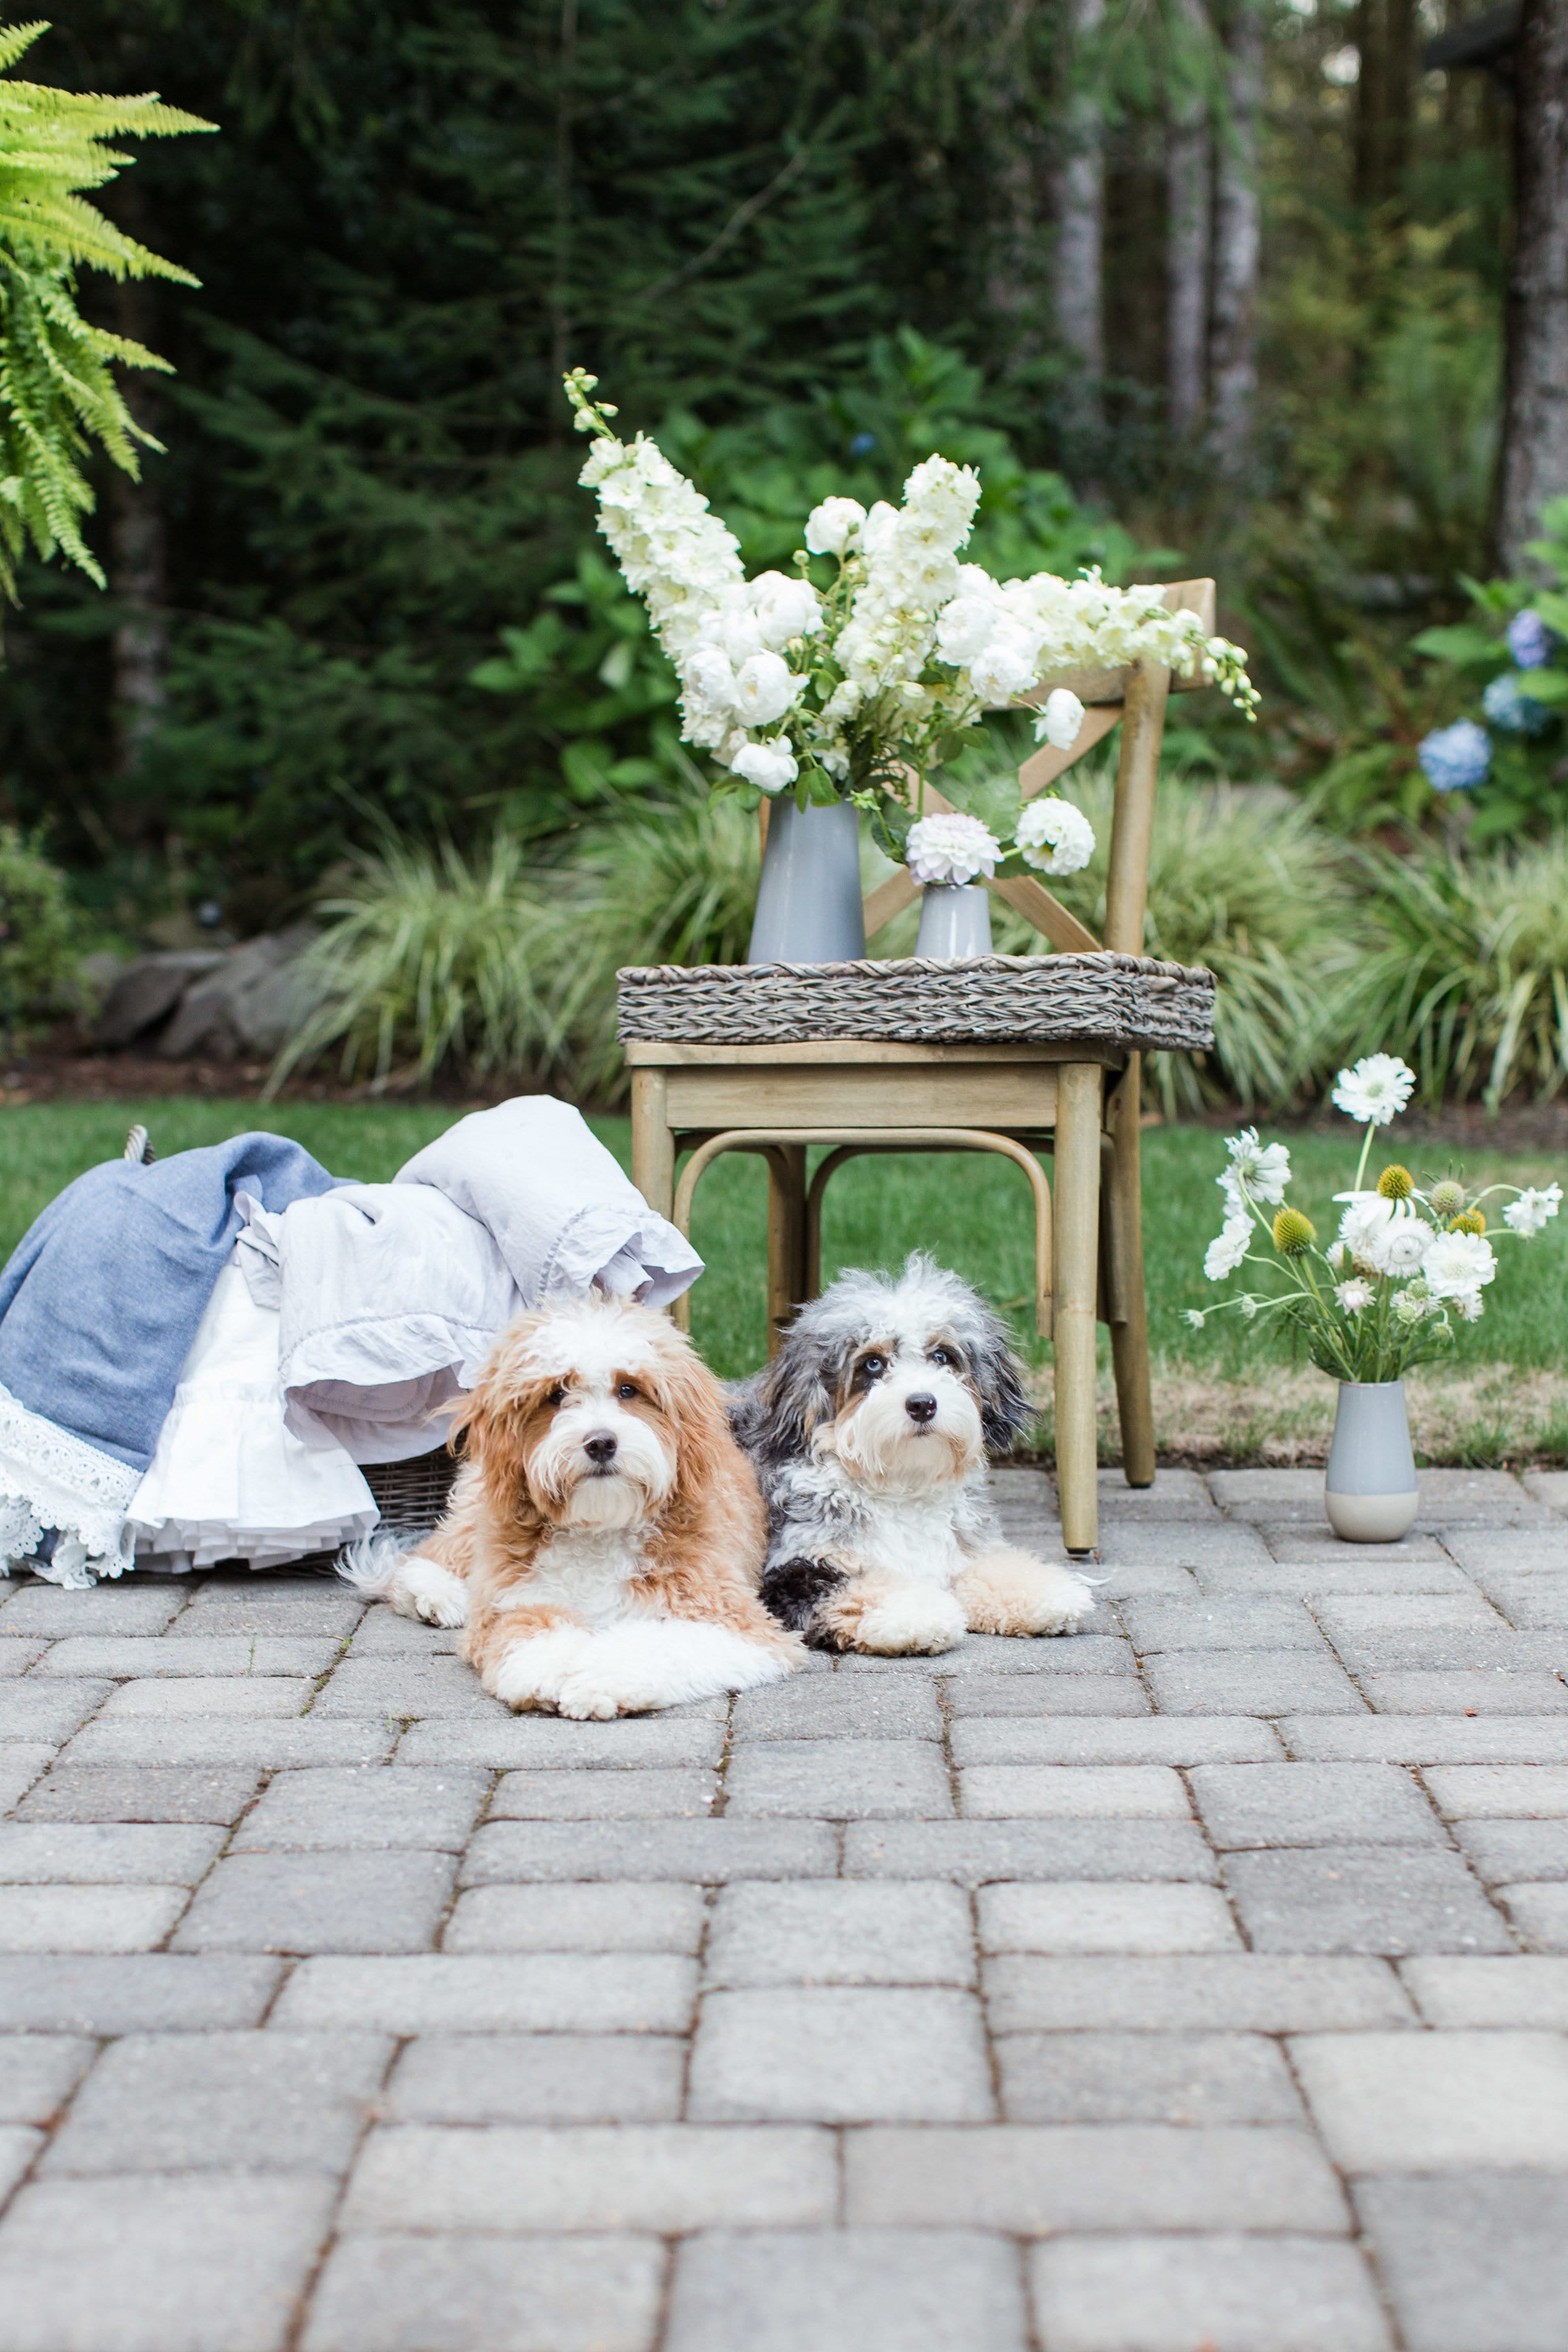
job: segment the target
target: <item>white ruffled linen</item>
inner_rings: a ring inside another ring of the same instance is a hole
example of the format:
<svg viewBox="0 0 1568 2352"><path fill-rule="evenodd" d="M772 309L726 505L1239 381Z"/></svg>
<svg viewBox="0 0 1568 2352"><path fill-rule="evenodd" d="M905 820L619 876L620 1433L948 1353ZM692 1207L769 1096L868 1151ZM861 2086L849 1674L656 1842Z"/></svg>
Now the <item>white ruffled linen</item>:
<svg viewBox="0 0 1568 2352"><path fill-rule="evenodd" d="M100 1577L117 1577L133 1564L125 1512L142 1475L135 1466L121 1463L23 1405L10 1391L0 1386L0 1559L8 1564L26 1564L31 1572L64 1587L89 1587ZM51 1558L46 1561L33 1557L47 1530L58 1530Z"/></svg>
<svg viewBox="0 0 1568 2352"><path fill-rule="evenodd" d="M253 1299L237 1255L223 1267L186 1360L151 1465L125 1507L138 1559L154 1556L168 1569L208 1568L220 1559L242 1559L260 1570L356 1539L377 1526L380 1512L360 1469L341 1445L320 1442L307 1446L287 1427L279 1370L279 1315Z"/></svg>

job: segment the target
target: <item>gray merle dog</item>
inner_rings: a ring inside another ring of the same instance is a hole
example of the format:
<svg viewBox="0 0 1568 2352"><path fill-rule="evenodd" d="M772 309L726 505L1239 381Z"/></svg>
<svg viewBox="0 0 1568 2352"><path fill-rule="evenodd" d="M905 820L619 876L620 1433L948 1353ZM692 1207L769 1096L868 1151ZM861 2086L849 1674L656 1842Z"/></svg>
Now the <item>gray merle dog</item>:
<svg viewBox="0 0 1568 2352"><path fill-rule="evenodd" d="M1073 1633L1095 1604L1089 1585L1066 1567L1039 1560L1005 1543L986 1501L985 1454L1005 1453L1029 1418L1018 1366L998 1318L961 1278L916 1253L898 1277L850 1271L801 1312L773 1361L731 1402L731 1419L759 1475L770 1521L762 1598L776 1617L816 1648L888 1654L942 1653L959 1643L966 1629L1005 1635Z"/></svg>

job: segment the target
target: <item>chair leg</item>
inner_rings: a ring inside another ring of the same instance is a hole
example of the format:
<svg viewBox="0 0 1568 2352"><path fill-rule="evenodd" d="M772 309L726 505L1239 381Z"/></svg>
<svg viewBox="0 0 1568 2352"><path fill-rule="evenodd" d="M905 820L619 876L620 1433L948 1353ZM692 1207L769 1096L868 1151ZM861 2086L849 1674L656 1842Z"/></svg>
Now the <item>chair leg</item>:
<svg viewBox="0 0 1568 2352"><path fill-rule="evenodd" d="M805 1146L783 1144L770 1147L766 1154L769 1175L768 1218L768 1340L770 1356L777 1352L782 1337L806 1291Z"/></svg>
<svg viewBox="0 0 1568 2352"><path fill-rule="evenodd" d="M1115 1276L1107 1286L1113 1304L1110 1328L1126 1482L1135 1488L1154 1484L1155 1462L1142 1225L1141 1162L1141 1056L1133 1055L1107 1108L1113 1145L1110 1161L1105 1232Z"/></svg>
<svg viewBox="0 0 1568 2352"><path fill-rule="evenodd" d="M1064 1544L1070 1552L1092 1552L1098 1537L1096 1411L1096 1311L1102 1072L1098 1065L1063 1065L1058 1071L1056 1139L1054 1370L1058 1484Z"/></svg>

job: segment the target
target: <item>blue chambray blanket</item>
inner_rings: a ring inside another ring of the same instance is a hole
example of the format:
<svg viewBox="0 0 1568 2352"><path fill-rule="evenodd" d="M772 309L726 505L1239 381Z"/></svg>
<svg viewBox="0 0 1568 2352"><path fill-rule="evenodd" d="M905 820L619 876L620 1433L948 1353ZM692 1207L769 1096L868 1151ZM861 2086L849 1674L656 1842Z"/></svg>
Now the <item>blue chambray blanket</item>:
<svg viewBox="0 0 1568 2352"><path fill-rule="evenodd" d="M73 1182L38 1216L0 1274L0 1556L22 1558L51 1527L58 1531L54 1567L70 1576L89 1558L100 1573L124 1564L123 1511L153 1454L198 1325L244 1219L236 1196L244 1193L270 1211L329 1192L340 1181L289 1139L256 1131L147 1165L118 1160L92 1168Z"/></svg>

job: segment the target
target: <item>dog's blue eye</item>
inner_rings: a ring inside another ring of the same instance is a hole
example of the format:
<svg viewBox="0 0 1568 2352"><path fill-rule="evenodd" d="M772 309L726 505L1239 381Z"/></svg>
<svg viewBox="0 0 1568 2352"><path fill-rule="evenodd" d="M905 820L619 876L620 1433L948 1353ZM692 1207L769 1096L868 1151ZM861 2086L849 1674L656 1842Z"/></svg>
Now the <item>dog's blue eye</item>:
<svg viewBox="0 0 1568 2352"><path fill-rule="evenodd" d="M935 1364L944 1366L950 1365L952 1360L951 1354L945 1348L938 1347L931 1351L930 1360Z"/></svg>
<svg viewBox="0 0 1568 2352"><path fill-rule="evenodd" d="M873 1354L867 1357L862 1363L864 1371L873 1377L878 1377L886 1370L886 1360L879 1355Z"/></svg>

